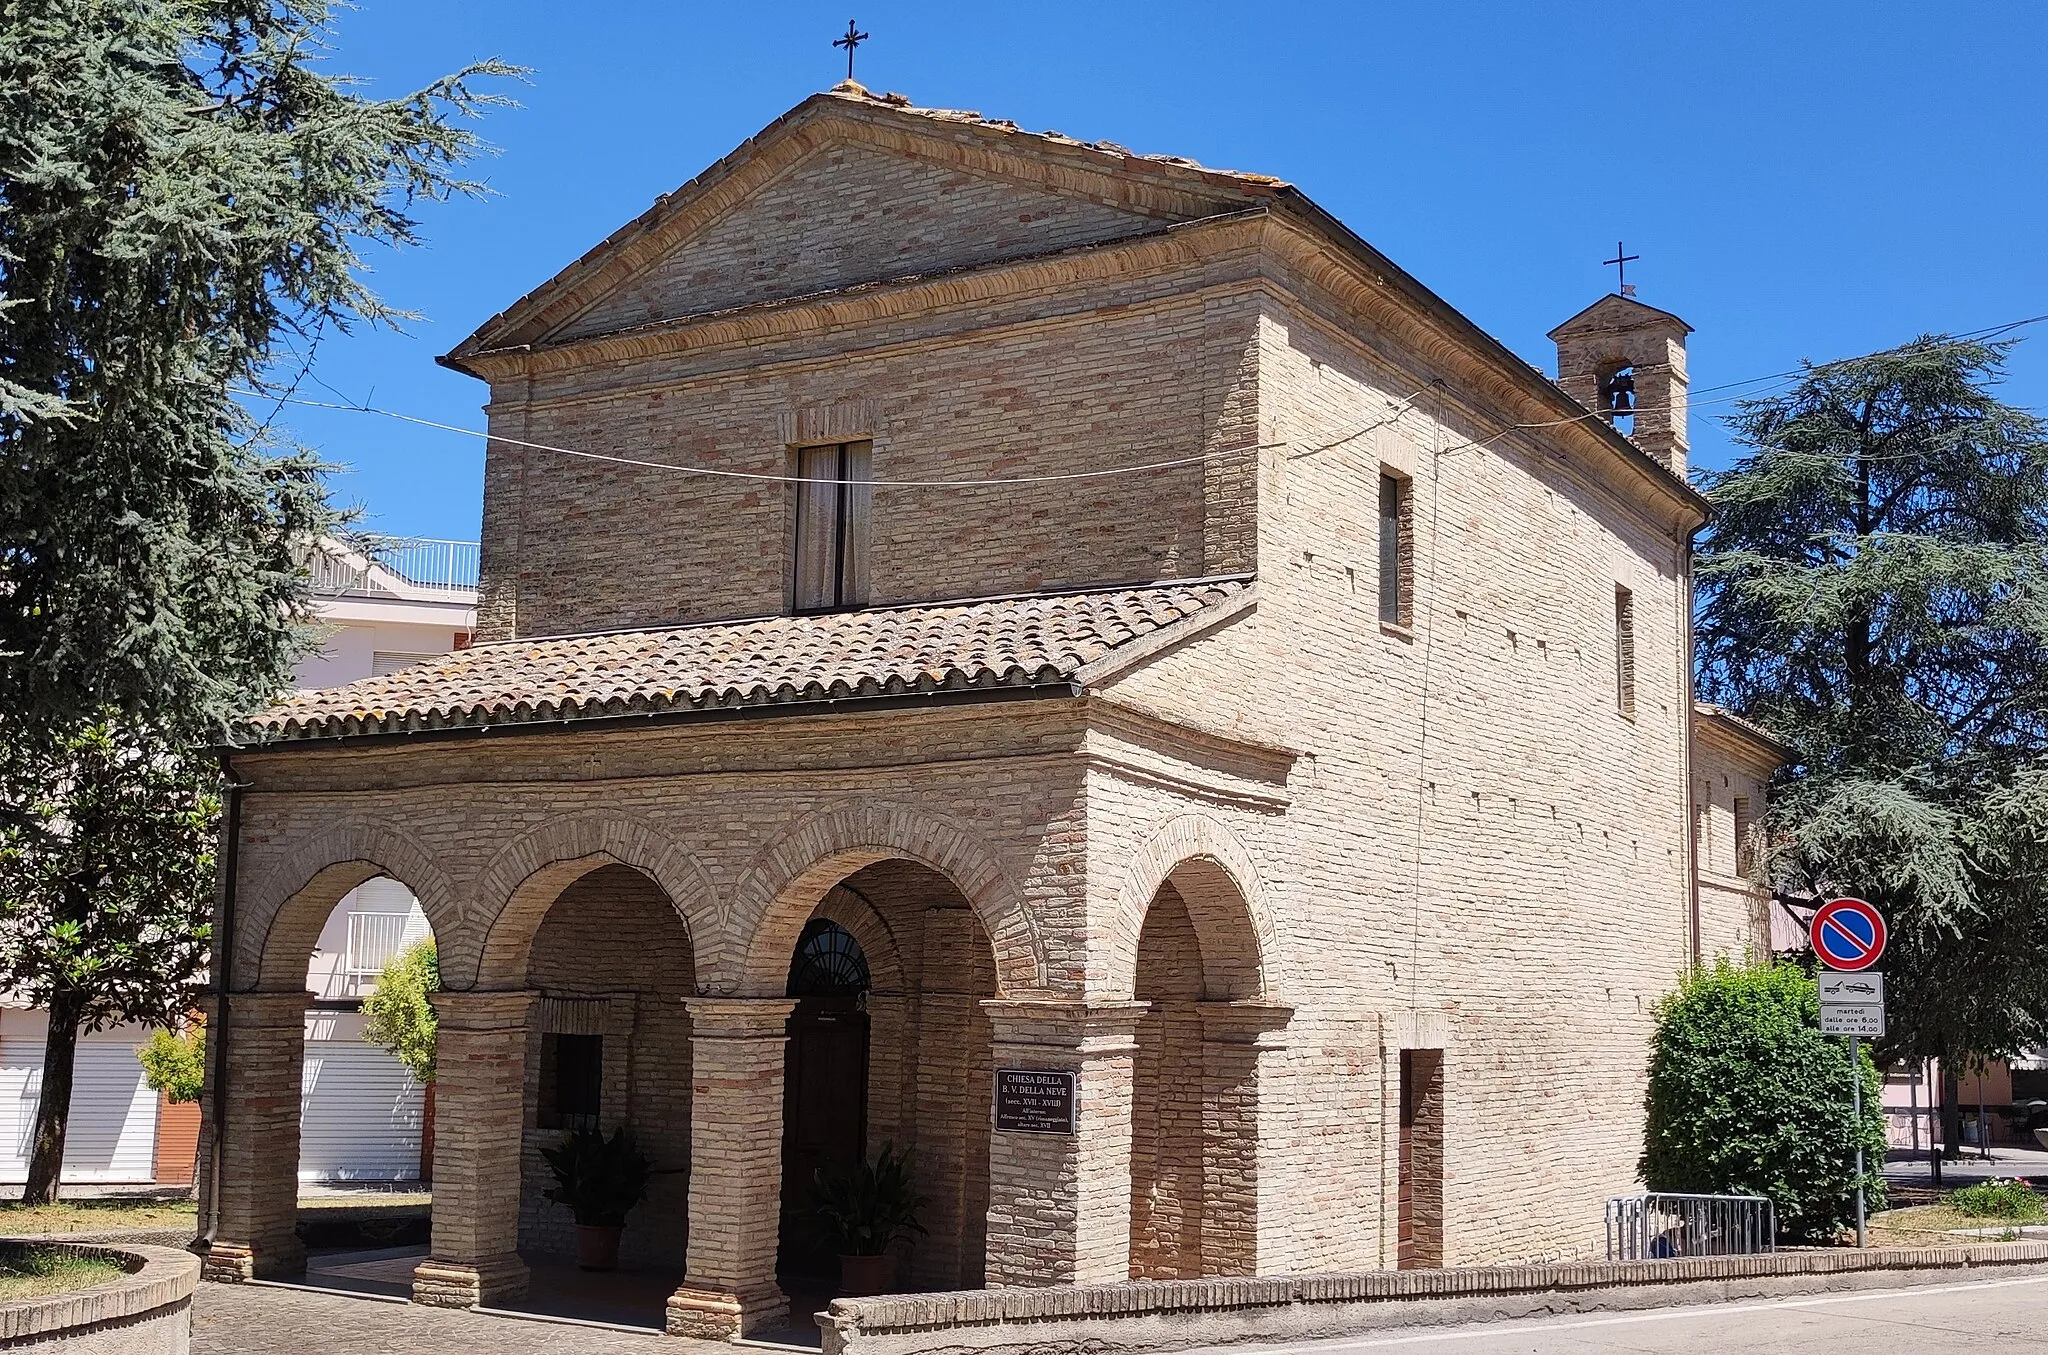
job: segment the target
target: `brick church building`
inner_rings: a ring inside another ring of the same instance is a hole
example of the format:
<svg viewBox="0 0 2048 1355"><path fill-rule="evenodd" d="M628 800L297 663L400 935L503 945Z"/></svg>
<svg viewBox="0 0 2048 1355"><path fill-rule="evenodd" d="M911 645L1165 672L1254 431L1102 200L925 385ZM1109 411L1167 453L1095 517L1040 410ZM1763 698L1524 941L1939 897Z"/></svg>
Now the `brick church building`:
<svg viewBox="0 0 2048 1355"><path fill-rule="evenodd" d="M679 1270L670 1330L724 1336L778 1322L809 1246L799 1234L813 1170L914 1146L930 1231L900 1258L899 1286L924 1289L1489 1263L1587 1251L1606 1197L1634 1181L1650 1006L1696 955L1744 945L1744 904L1704 936L1692 855L1687 544L1706 507L1686 483L1684 322L1629 298L1607 297L1556 330L1561 378L1550 382L1288 184L873 95L851 84L808 99L485 325L443 360L490 388L477 643L396 674L296 697L250 723L232 814L202 1208L216 1277L287 1275L305 1259L292 1231L306 957L338 898L387 875L420 900L442 957L432 1241L415 1297L460 1306L518 1294L534 1258L574 1251L538 1152L573 1125L629 1126L658 1169L624 1236L627 1261Z"/></svg>

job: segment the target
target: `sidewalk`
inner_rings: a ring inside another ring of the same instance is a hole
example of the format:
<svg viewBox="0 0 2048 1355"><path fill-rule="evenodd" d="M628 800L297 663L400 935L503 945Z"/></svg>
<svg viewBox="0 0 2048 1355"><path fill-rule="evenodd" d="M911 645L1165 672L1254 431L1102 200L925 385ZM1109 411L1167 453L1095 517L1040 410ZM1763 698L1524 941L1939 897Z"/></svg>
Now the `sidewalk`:
<svg viewBox="0 0 2048 1355"><path fill-rule="evenodd" d="M1998 1145L1990 1148L1988 1160L1975 1147L1966 1147L1960 1159L1944 1160L1941 1165L1941 1185L1945 1190L1993 1179L2025 1178L2039 1182L2048 1182L2048 1149ZM1909 1187L1927 1187L1933 1185L1928 1152L1894 1149L1887 1156L1883 1173L1887 1182Z"/></svg>

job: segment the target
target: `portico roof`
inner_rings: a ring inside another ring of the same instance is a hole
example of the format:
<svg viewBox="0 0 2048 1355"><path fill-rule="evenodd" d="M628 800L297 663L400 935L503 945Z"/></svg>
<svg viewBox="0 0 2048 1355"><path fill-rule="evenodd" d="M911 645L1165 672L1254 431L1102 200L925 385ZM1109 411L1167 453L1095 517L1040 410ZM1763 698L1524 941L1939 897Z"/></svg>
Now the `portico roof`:
<svg viewBox="0 0 2048 1355"><path fill-rule="evenodd" d="M708 712L944 693L1075 691L1122 658L1136 659L1236 614L1253 597L1251 580L1234 576L1087 592L1033 595L480 644L388 675L294 696L246 722L241 738L256 743L562 722L691 711Z"/></svg>

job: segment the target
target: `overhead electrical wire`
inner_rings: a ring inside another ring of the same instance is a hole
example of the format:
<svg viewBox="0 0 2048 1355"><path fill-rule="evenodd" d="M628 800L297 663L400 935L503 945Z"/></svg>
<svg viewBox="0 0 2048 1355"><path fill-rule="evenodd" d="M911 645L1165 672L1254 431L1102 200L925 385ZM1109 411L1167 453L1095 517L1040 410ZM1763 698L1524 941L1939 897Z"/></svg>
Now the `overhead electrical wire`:
<svg viewBox="0 0 2048 1355"><path fill-rule="evenodd" d="M1004 485L1060 482L1133 474L1196 464L1288 445L1283 443L1259 443L1166 460L1096 470L1016 476L961 479L880 479L840 480L765 472L752 472L632 458L525 440L440 422L379 407L266 395L237 389L230 393L306 407L370 414L492 442L595 461L702 476L764 482L812 484L847 484L874 487L921 488L991 487Z"/></svg>
<svg viewBox="0 0 2048 1355"><path fill-rule="evenodd" d="M1292 445L1285 441L1260 443L1151 462L1093 470L967 479L885 479L833 481L795 475L725 469L608 454L509 437L361 403L316 400L243 389L230 389L234 395L285 405L374 415L435 430L531 450L606 463L715 478L772 483L843 483L885 488L970 488L1069 482L1179 468ZM1849 358L1697 389L1689 394L1687 408L1750 398L1744 395L1720 395L1705 401L1694 396L1808 376L1863 359ZM1608 421L1609 414L1590 411L1554 420L1504 424L1494 436L1435 450L1436 458L1489 445L1513 432L1552 428L1592 420ZM1913 341L1866 356L1898 353L1921 347L1936 348L1976 342L2048 320L2046 313L1958 335L1925 345ZM1391 403L1389 415L1327 443L1293 452L1295 459L1331 450L1398 421L1424 393L1420 389L1403 400ZM1663 408L1645 405L1624 412L1634 416Z"/></svg>

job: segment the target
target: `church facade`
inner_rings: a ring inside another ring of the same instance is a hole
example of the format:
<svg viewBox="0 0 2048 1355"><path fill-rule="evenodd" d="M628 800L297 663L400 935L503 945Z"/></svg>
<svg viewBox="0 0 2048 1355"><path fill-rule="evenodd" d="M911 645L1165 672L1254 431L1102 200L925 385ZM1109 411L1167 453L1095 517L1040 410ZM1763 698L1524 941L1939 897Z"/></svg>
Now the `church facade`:
<svg viewBox="0 0 2048 1355"><path fill-rule="evenodd" d="M898 1256L895 1287L924 1289L1495 1263L1597 1247L1603 1198L1633 1183L1651 1006L1700 951L1692 854L1687 545L1705 507L1684 482L1684 323L1629 298L1606 298L1558 330L1561 383L1548 381L1289 186L845 87L810 99L490 322L443 361L489 384L481 604L472 648L266 711L237 750L202 1200L216 1278L291 1273L306 957L337 898L378 875L403 882L432 922L441 961L432 1251L414 1280L420 1301L474 1305L520 1292L532 1257L574 1251L569 1216L546 1201L540 1150L574 1127L629 1128L657 1169L624 1234L627 1261L679 1269L670 1330L724 1336L776 1323L824 1257L804 1227L812 1181L890 1146L913 1149L928 1233Z"/></svg>

